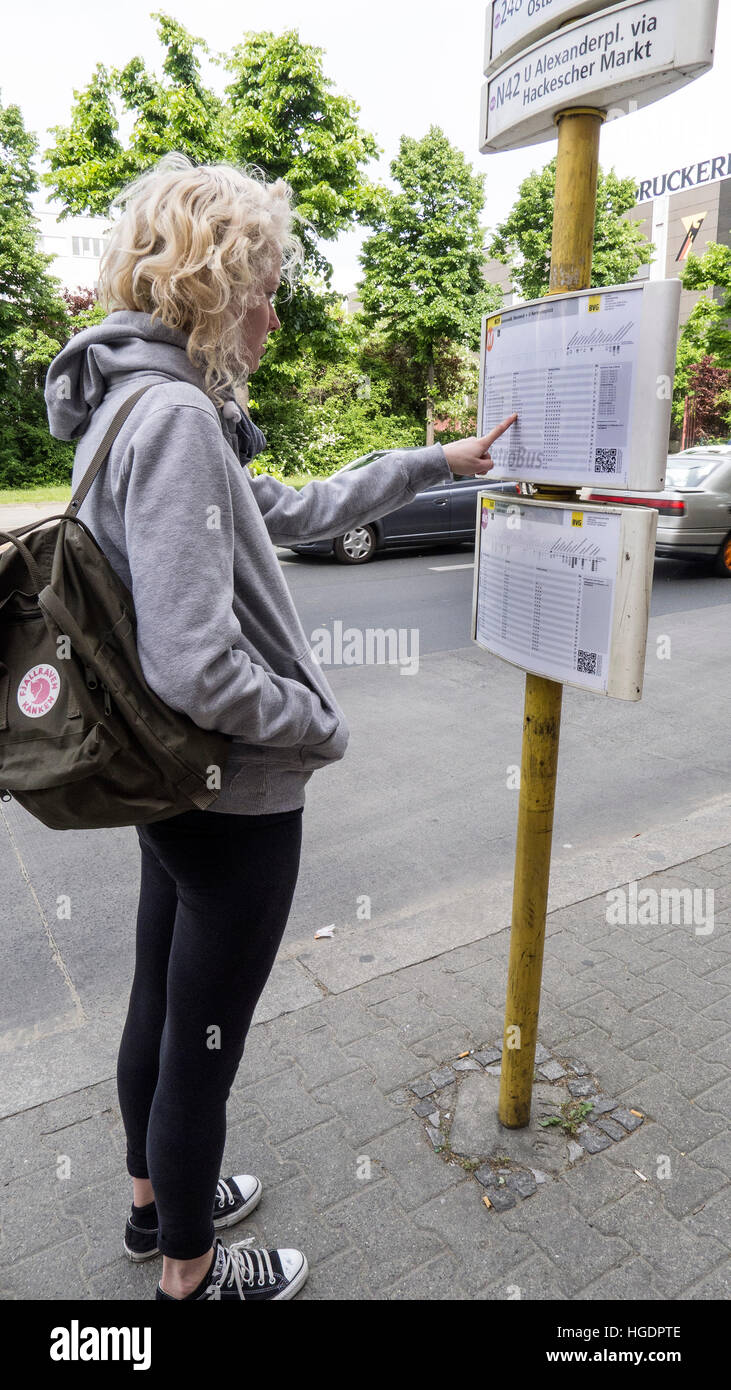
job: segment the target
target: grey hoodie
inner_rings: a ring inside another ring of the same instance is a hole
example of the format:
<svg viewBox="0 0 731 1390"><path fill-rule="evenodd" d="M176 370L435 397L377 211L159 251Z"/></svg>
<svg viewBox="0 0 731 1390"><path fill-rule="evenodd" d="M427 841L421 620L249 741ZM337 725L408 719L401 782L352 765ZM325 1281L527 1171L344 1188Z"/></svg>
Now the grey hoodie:
<svg viewBox="0 0 731 1390"><path fill-rule="evenodd" d="M199 726L233 735L220 793L209 810L260 815L304 806L306 785L314 771L343 758L350 735L345 716L308 644L273 546L329 538L399 508L424 489L451 476L441 445L410 452L393 452L363 468L308 483L300 492L265 475L253 476L242 461L263 445L232 399L219 411L204 391L202 376L185 355L186 336L138 312L118 311L73 338L56 357L48 370L45 394L51 435L78 442L71 481L75 492L117 408L145 381L157 383L135 404L78 513L134 599L139 657L147 683L170 707L184 712Z"/></svg>

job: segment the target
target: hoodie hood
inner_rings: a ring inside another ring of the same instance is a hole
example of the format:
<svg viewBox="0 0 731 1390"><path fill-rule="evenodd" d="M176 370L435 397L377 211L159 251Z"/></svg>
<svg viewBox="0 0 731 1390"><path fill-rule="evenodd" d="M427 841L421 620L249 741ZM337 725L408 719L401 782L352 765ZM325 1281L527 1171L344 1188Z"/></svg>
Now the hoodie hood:
<svg viewBox="0 0 731 1390"><path fill-rule="evenodd" d="M192 364L186 355L187 333L167 326L143 312L122 310L109 313L102 322L81 331L64 346L49 366L44 390L50 433L54 438L77 441L86 431L93 415L108 392L128 384L133 390L141 374L189 383L205 393L203 372ZM226 437L243 463L267 446L264 436L231 399L217 412Z"/></svg>

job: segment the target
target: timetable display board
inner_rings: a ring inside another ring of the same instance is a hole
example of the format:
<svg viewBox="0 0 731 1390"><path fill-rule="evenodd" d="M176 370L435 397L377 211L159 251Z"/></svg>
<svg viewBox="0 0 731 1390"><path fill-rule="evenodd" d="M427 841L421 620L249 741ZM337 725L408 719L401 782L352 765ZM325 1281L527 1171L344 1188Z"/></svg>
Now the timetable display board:
<svg viewBox="0 0 731 1390"><path fill-rule="evenodd" d="M481 492L478 507L475 573L471 637L480 647L528 672L594 693L627 700L641 699L658 513L653 509L564 504L522 498L515 502Z"/></svg>
<svg viewBox="0 0 731 1390"><path fill-rule="evenodd" d="M519 419L491 448L495 478L516 478L534 483L661 491L665 483L681 288L679 279L551 296L510 308L483 320L477 433L484 435L516 411Z"/></svg>

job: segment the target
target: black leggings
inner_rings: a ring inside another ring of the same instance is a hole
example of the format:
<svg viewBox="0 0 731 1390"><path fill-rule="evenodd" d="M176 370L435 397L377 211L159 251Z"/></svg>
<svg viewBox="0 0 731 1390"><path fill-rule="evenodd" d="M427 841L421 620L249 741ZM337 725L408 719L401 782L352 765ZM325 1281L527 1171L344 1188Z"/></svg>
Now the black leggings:
<svg viewBox="0 0 731 1390"><path fill-rule="evenodd" d="M130 1175L151 1180L158 1210L158 1249L171 1258L190 1259L204 1255L214 1243L213 1208L226 1134L226 1102L241 1059L251 1019L275 959L286 925L299 871L303 808L266 815L237 815L195 810L136 828L141 848L141 885L137 920L135 972L117 1066L119 1100L127 1141L127 1169Z"/></svg>

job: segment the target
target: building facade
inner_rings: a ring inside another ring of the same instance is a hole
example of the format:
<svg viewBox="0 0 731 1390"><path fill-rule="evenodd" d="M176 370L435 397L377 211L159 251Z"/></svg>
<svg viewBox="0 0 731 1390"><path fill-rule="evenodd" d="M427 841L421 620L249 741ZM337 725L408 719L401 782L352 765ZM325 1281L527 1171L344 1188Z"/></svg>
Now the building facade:
<svg viewBox="0 0 731 1390"><path fill-rule="evenodd" d="M652 265L643 267L637 279L677 278L682 275L688 256L692 253L701 257L711 242L731 246L731 154L712 158L641 180L638 186L638 202L627 214L657 247ZM702 293L684 290L681 297L680 321L682 327Z"/></svg>
<svg viewBox="0 0 731 1390"><path fill-rule="evenodd" d="M57 210L40 191L30 197L38 224L38 244L41 251L55 258L49 266L49 273L58 278L64 288L70 291L81 289L96 289L99 265L104 243L104 236L110 225L106 217L70 216L62 221L58 219Z"/></svg>

